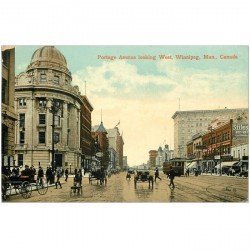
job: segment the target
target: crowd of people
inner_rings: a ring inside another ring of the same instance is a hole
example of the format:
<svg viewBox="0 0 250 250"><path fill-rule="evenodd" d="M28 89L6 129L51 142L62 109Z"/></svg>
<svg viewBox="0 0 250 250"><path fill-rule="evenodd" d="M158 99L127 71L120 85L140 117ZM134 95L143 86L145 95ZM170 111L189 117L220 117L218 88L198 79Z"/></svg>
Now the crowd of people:
<svg viewBox="0 0 250 250"><path fill-rule="evenodd" d="M66 167L65 172L63 168L59 167L54 170L51 166L48 166L45 172L39 162L38 167L37 171L33 164L30 168L28 165L20 166L15 166L11 168L9 167L2 167L2 177L10 178L10 180L14 180L19 178L21 177L25 177L29 178L30 181L34 181L38 182L43 180L44 178L48 184L54 184L55 182L55 188L59 187L62 188L61 179L64 175L66 183L68 181L69 173L69 169L67 168ZM74 176L74 181L81 183L82 181L82 170L80 169L75 169Z"/></svg>

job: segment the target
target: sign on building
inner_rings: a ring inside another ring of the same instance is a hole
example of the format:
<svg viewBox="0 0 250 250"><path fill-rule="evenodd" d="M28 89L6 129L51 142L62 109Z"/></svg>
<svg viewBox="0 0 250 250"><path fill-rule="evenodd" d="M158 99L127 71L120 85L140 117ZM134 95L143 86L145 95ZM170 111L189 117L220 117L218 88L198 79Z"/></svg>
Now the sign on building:
<svg viewBox="0 0 250 250"><path fill-rule="evenodd" d="M248 137L248 124L233 124L233 137Z"/></svg>

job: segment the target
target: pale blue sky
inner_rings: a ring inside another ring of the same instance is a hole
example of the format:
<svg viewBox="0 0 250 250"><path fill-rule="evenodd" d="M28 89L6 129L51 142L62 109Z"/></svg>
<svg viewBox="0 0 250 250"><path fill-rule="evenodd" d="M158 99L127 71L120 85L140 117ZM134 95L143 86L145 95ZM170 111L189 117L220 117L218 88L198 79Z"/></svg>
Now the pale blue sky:
<svg viewBox="0 0 250 250"><path fill-rule="evenodd" d="M178 65L183 68L206 69L213 69L225 71L245 71L248 67L248 46L56 46L65 56L69 67L72 73L74 73L83 68L89 66L100 66L103 60L97 60L97 55L117 55L115 56L124 55L151 55L170 54L174 55L178 54L193 55L198 55L201 57L205 54L215 55L226 54L224 55L238 54L238 60L228 60L222 64L220 60L215 61L201 60L198 63L194 61L193 62L187 61L178 61ZM41 46L16 46L16 73L21 73L19 72L25 68L20 66L28 64L34 51ZM137 65L139 74L150 74L148 73L158 74L155 65L152 61L140 61L129 61L129 63Z"/></svg>
<svg viewBox="0 0 250 250"><path fill-rule="evenodd" d="M121 55L155 55L158 59L158 55L162 54L173 55L173 59L176 54L192 55L196 55L202 58L204 54L214 55L218 57L218 59L220 54L227 55L237 54L238 58L237 60L202 60L197 61L181 60L173 60L176 66L188 75L199 72L206 72L208 71L220 74L235 73L241 73L246 74L248 67L248 46L56 46L66 57L69 69L73 75L89 67L98 67L102 65L104 61L96 58L99 55L114 55L118 57ZM169 77L168 71L162 72L158 71L158 64L162 60L127 60L125 63L136 66L137 73L142 76L152 75L159 76L163 75ZM18 74L26 68L34 51L41 46L16 46L16 73ZM174 90L172 84L163 86L157 85L153 83L149 83L145 86L138 86L133 90L138 91L144 96L149 92L157 94L167 92ZM247 76L241 83L239 87L243 90L247 90ZM118 90L124 90L124 85L112 82L113 86ZM103 89L99 89L99 94L107 97L107 92ZM111 72L106 72L104 76L107 79L112 77ZM223 84L227 84L225 81ZM130 97L134 95L129 95Z"/></svg>

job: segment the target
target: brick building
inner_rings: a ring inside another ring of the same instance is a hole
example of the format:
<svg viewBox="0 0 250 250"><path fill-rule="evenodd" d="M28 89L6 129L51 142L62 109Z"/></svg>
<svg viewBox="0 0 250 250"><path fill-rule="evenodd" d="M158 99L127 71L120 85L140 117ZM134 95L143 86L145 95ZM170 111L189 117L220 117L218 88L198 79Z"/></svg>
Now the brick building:
<svg viewBox="0 0 250 250"><path fill-rule="evenodd" d="M192 140L188 142L187 145L187 158L189 159L193 159L194 158L193 145L193 140Z"/></svg>
<svg viewBox="0 0 250 250"><path fill-rule="evenodd" d="M91 119L91 112L93 111L93 107L89 101L86 95L82 95L81 97L83 102L81 105L81 117L80 121L81 125L80 134L80 145L82 153L82 160L81 164L82 168L86 168L89 169L91 164L91 158L92 154L91 150L92 144L92 137L91 132L92 128Z"/></svg>
<svg viewBox="0 0 250 250"><path fill-rule="evenodd" d="M156 167L156 163L157 151L155 150L150 150L149 153L149 168L151 169L155 169Z"/></svg>
<svg viewBox="0 0 250 250"><path fill-rule="evenodd" d="M95 141L97 140L98 142L98 146L101 153L102 151L102 155L100 158L101 165L106 169L109 167L109 141L107 135L108 134L106 129L105 128L103 124L103 122L101 122L99 126L96 130L94 128L94 132L92 129L92 136ZM97 126L93 127L96 128L96 127Z"/></svg>
<svg viewBox="0 0 250 250"><path fill-rule="evenodd" d="M221 157L231 156L232 138L232 127L233 121L231 118L230 121L222 124L215 128L211 128L210 131L203 135L202 138L203 145L206 149L203 149L203 158L208 159L215 159Z"/></svg>

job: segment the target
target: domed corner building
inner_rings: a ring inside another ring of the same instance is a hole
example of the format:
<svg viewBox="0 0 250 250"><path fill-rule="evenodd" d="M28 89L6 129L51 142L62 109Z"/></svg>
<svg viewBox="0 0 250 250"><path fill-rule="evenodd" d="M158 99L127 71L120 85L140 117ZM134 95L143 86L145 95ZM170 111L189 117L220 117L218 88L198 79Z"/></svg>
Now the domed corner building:
<svg viewBox="0 0 250 250"><path fill-rule="evenodd" d="M80 112L83 102L78 87L71 85L72 78L71 73L67 67L67 62L63 54L53 46L45 46L36 50L33 54L30 63L25 72L21 73L16 77L15 92L15 106L18 117L18 121L16 125L16 140L15 155L16 165L34 165L36 169L40 163L43 169L52 163L52 131L53 115L51 111L55 105L57 107L54 113L54 165L57 167L67 167L73 170L80 167L81 163L80 130Z"/></svg>

